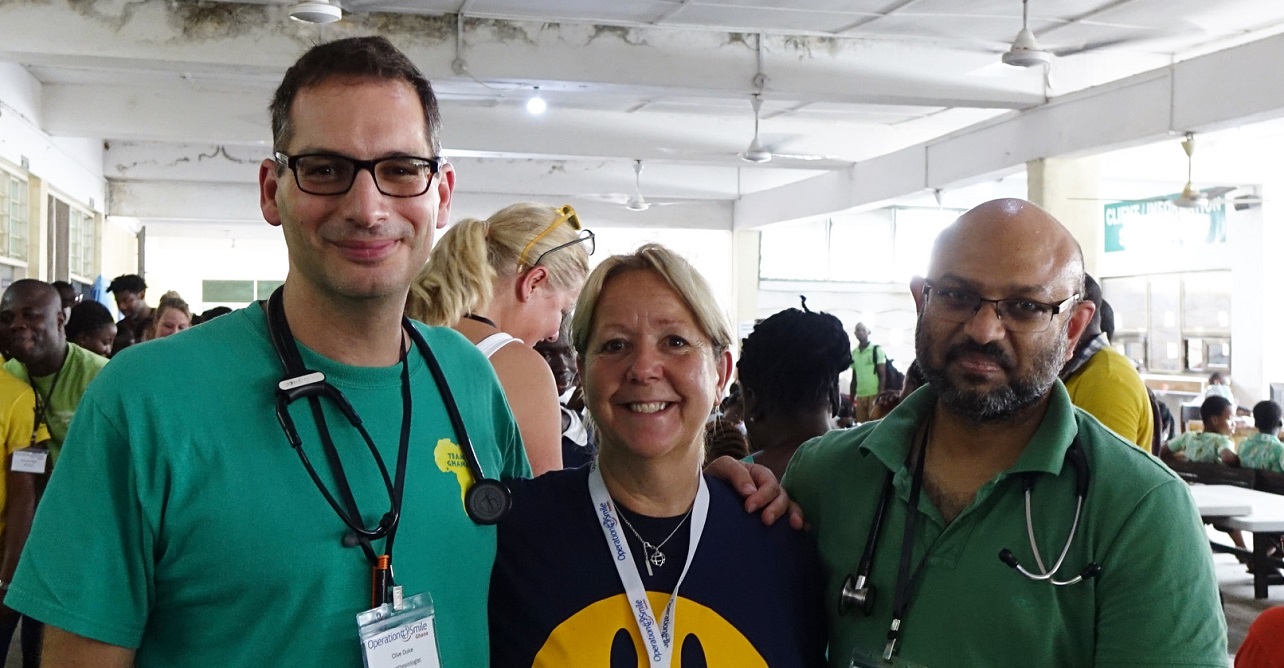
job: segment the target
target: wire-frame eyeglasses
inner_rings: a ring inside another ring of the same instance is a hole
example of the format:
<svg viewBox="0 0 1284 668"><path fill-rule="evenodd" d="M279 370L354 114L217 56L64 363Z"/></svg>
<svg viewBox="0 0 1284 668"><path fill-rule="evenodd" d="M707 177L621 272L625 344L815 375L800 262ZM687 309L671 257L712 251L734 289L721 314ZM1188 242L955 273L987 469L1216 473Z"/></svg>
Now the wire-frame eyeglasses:
<svg viewBox="0 0 1284 668"><path fill-rule="evenodd" d="M986 303L993 305L996 315L1008 331L1019 333L1032 333L1044 331L1048 328L1054 316L1068 309L1081 298L1077 293L1054 305L1034 300L1014 298L1000 299L986 299L966 289L939 287L929 283L924 285L925 312L950 322L963 323L970 321Z"/></svg>
<svg viewBox="0 0 1284 668"><path fill-rule="evenodd" d="M403 198L416 197L424 194L430 189L433 177L438 174L445 161L442 157L391 156L374 160L359 160L342 155L322 153L290 156L280 152L274 152L275 161L294 172L296 184L301 191L312 195L327 196L346 194L352 187L359 171L366 170L370 172L378 191L387 196Z"/></svg>
<svg viewBox="0 0 1284 668"><path fill-rule="evenodd" d="M533 238L523 249L518 259L518 271L538 265L542 258L550 253L578 243L587 241L590 245L587 250L589 255L593 253L595 241L592 231L583 230L581 223L573 207L569 205L564 205L557 210L558 216L552 221L550 225ZM567 224L577 231L587 231L587 236L581 235L574 240L558 246L543 253L532 262L526 262L526 258L539 241L549 234L563 223Z"/></svg>

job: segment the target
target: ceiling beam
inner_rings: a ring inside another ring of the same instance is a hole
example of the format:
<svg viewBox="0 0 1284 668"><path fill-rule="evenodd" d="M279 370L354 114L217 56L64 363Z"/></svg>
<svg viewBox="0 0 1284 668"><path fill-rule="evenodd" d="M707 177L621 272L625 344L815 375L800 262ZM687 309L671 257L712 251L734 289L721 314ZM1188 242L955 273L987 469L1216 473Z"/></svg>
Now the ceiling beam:
<svg viewBox="0 0 1284 668"><path fill-rule="evenodd" d="M382 34L397 44L436 82L476 86L469 77L451 67L458 56L470 73L491 86L540 86L546 90L620 92L651 97L748 98L756 70L755 34L658 27L631 28L465 18L462 48L457 49L455 16L355 13L328 27L307 26L286 19L286 5L150 0L122 3L53 1L0 3L0 58L30 65L130 70L164 68L185 76L218 80L224 70L272 82L313 42L353 35ZM912 47L890 40L782 35L764 37L764 70L769 77L767 96L776 100L999 108L1023 108L1042 102L1042 87L1037 74L1014 72L1004 77L972 77L963 75L989 61L990 54L927 42ZM923 76L925 63L949 62L959 76Z"/></svg>
<svg viewBox="0 0 1284 668"><path fill-rule="evenodd" d="M1284 35L1278 35L1061 97L1031 110L1009 114L906 149L856 164L848 173L849 183L837 183L831 174L745 195L735 206L734 228L746 229L780 221L832 214L935 188L952 187L1022 167L1027 161L1052 157L1070 157L1146 143L1187 131L1210 131L1284 115L1284 88L1260 84L1274 80L1277 63L1284 61ZM831 189L827 197L816 197L817 189Z"/></svg>

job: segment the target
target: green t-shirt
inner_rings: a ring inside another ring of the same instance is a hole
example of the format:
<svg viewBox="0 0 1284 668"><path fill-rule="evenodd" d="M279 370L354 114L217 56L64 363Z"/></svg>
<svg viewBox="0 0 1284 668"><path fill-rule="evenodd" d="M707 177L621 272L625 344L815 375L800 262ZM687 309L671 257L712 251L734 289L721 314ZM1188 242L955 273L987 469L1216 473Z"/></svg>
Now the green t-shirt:
<svg viewBox="0 0 1284 668"><path fill-rule="evenodd" d="M920 568L904 622L900 658L928 666L1044 667L1067 666L1226 666L1226 629L1206 535L1187 487L1157 459L1131 445L1071 405L1063 384L1056 382L1045 419L1015 464L981 487L974 502L947 526L927 493L921 496L910 564L912 572ZM935 407L936 395L929 385L918 390L882 420L850 430L834 431L804 444L793 457L783 481L787 491L801 505L817 539L826 578L831 666L846 668L855 648L878 654L887 641L912 475L903 462L913 434ZM1089 464L1091 478L1078 531L1057 578L1069 579L1094 560L1103 568L1097 579L1063 588L1028 580L998 559L1001 549L1009 548L1026 568L1038 570L1027 536L1021 472L1037 475L1032 491L1033 527L1045 566L1051 566L1064 546L1076 510L1075 473L1063 458L1077 431ZM894 496L889 504L869 579L878 591L870 617L856 612L840 617L836 603L844 578L857 570L887 472L894 472Z"/></svg>
<svg viewBox="0 0 1284 668"><path fill-rule="evenodd" d="M871 343L863 350L859 347L852 350L852 362L851 367L856 384L856 397L862 397L877 395L880 390L879 380L876 366L886 362L886 355L880 346Z"/></svg>
<svg viewBox="0 0 1284 668"><path fill-rule="evenodd" d="M111 362L86 394L63 457L45 495L6 603L41 621L102 642L137 649L137 666L231 667L296 666L347 668L362 665L355 615L370 607L371 568L361 549L342 546L346 528L313 483L276 420L274 391L284 372L268 341L262 309L252 306L184 333L128 349ZM434 381L420 354L409 353L413 403L410 452L393 568L406 595L431 593L443 666L485 666L488 659L487 590L496 547L496 529L472 523L462 508L460 449ZM515 423L490 365L468 341L449 328L421 328L447 376L484 472L491 477L528 477L530 472ZM305 363L342 391L363 420L392 476L395 470L402 414L401 367L363 368L337 364L303 348ZM327 421L366 525L372 526L389 508L388 493L365 443L328 400L323 402ZM333 495L337 491L306 400L289 407L306 452ZM383 540L372 545L382 555Z"/></svg>
<svg viewBox="0 0 1284 668"><path fill-rule="evenodd" d="M1212 432L1193 432L1189 431L1182 434L1168 443L1169 450L1174 453L1185 452L1188 461L1195 462L1215 463L1220 462L1220 454L1222 450L1234 450L1234 442L1230 437Z"/></svg>
<svg viewBox="0 0 1284 668"><path fill-rule="evenodd" d="M1242 467L1262 470L1280 473L1284 472L1284 443L1273 434L1257 432L1248 436L1239 444L1238 453Z"/></svg>
<svg viewBox="0 0 1284 668"><path fill-rule="evenodd" d="M56 462L81 399L88 387L107 363L107 359L68 341L68 354L61 370L51 375L31 378L23 364L14 358L6 362L3 367L24 383L31 384L38 394L37 401L43 406L47 403L45 410L45 421L51 438L50 449L51 461Z"/></svg>

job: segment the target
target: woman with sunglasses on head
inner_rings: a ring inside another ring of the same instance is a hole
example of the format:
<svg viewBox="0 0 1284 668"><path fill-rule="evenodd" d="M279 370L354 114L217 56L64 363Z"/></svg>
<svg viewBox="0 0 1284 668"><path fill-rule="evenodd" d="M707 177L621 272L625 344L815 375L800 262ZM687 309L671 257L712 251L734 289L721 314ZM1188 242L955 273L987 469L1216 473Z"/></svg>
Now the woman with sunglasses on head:
<svg viewBox="0 0 1284 668"><path fill-rule="evenodd" d="M535 203L517 203L496 213L486 220L468 219L456 223L441 238L413 286L408 299L407 315L431 325L450 326L469 339L491 360L516 419L534 475L561 468L561 417L556 384L548 364L532 347L540 340L556 340L562 320L571 311L588 272L588 258L594 247L592 231L582 230L578 217L570 205L557 208Z"/></svg>

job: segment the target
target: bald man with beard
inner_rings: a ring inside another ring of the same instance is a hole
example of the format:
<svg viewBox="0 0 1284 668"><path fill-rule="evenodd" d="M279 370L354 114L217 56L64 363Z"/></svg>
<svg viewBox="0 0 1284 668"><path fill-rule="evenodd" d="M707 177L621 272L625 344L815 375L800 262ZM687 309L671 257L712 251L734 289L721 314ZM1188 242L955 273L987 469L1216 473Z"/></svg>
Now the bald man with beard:
<svg viewBox="0 0 1284 668"><path fill-rule="evenodd" d="M830 602L830 665L1025 666L1157 665L1172 666L1225 666L1227 659L1226 630L1209 550L1197 510L1184 484L1156 459L1132 446L1072 405L1058 374L1093 315L1094 305L1083 300L1084 270L1081 250L1069 232L1048 213L1021 199L989 201L966 213L942 233L934 246L928 277L913 284L918 311L915 351L928 382L879 422L829 434L803 445L789 465L783 484L805 512L820 546ZM865 611L858 596L839 603L845 580L850 594L872 586ZM871 554L867 547L871 534L878 537Z"/></svg>

